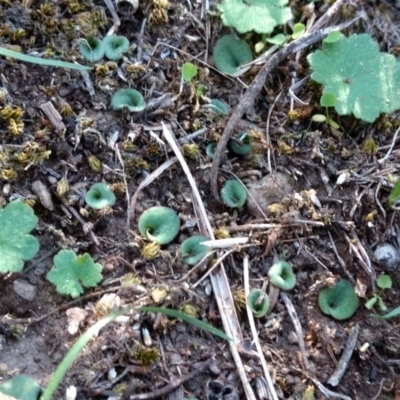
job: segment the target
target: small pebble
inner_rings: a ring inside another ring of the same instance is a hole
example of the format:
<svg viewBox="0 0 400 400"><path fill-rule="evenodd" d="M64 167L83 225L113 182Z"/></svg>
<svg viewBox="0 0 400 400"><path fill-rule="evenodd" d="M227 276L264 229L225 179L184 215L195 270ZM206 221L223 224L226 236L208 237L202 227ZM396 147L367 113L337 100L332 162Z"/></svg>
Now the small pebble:
<svg viewBox="0 0 400 400"><path fill-rule="evenodd" d="M22 279L19 279L13 282L13 289L18 295L26 300L31 301L36 297L37 291L37 287Z"/></svg>
<svg viewBox="0 0 400 400"><path fill-rule="evenodd" d="M384 270L388 272L392 272L397 269L400 263L400 255L398 251L394 246L389 243L385 243L378 246L375 251L375 255L377 262Z"/></svg>
<svg viewBox="0 0 400 400"><path fill-rule="evenodd" d="M288 338L287 339L289 343L294 344L298 343L298 341L296 333L293 331L292 331L288 334Z"/></svg>

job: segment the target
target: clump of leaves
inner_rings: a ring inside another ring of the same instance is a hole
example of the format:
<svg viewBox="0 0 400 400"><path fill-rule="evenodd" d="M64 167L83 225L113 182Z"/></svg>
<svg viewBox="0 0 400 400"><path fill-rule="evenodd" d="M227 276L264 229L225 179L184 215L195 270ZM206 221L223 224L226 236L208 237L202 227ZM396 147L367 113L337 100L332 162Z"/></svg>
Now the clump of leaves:
<svg viewBox="0 0 400 400"><path fill-rule="evenodd" d="M382 298L383 293L386 289L390 289L392 286L392 280L390 276L386 275L380 275L377 280L377 285L380 289L378 293L373 293L372 298L370 299L365 303L365 307L370 310L377 302L379 306L379 307L382 311L386 311L387 307L384 302Z"/></svg>
<svg viewBox="0 0 400 400"><path fill-rule="evenodd" d="M280 260L273 265L272 265L269 271L268 270L268 275L271 281L274 285L280 289L285 290L289 290L293 289L296 283L296 277L292 270L291 266L287 261Z"/></svg>
<svg viewBox="0 0 400 400"><path fill-rule="evenodd" d="M92 208L98 210L107 207L112 207L115 203L116 199L115 195L110 186L104 183L99 182L92 185L92 186L85 196L85 200L88 205Z"/></svg>
<svg viewBox="0 0 400 400"><path fill-rule="evenodd" d="M343 320L351 317L357 309L359 304L359 300L355 292L353 285L348 280L340 280L334 287L330 288L326 287L320 290L318 298L318 303L320 308L323 313L329 315L338 320Z"/></svg>
<svg viewBox="0 0 400 400"><path fill-rule="evenodd" d="M253 314L255 318L260 318L266 315L270 305L268 296L261 290L259 289L255 289L251 291L247 297L247 303Z"/></svg>
<svg viewBox="0 0 400 400"><path fill-rule="evenodd" d="M230 27L234 27L238 32L243 33L249 32L254 30L256 33L267 34L271 33L277 25L282 25L288 22L292 17L291 9L287 5L289 0L223 0L218 7L222 14L222 20L224 25Z"/></svg>
<svg viewBox="0 0 400 400"><path fill-rule="evenodd" d="M82 294L84 292L83 287L95 287L103 278L101 273L102 269L102 265L94 262L92 258L88 253L78 256L71 250L61 250L53 259L54 265L52 269L47 273L46 278L55 285L58 293L68 295L75 298Z"/></svg>
<svg viewBox="0 0 400 400"><path fill-rule="evenodd" d="M181 246L181 250L182 258L183 262L190 265L194 265L198 263L211 249L207 246L203 245L202 242L209 240L206 236L196 235L189 238L182 242Z"/></svg>
<svg viewBox="0 0 400 400"><path fill-rule="evenodd" d="M38 218L36 217L32 208L20 201L21 200L17 200L10 203L4 208L0 210L0 273L19 272L23 269L24 262L33 258L39 250L39 241L33 236L29 234L36 226L38 222Z"/></svg>
<svg viewBox="0 0 400 400"><path fill-rule="evenodd" d="M367 34L355 34L348 37L342 36L333 41L323 41L323 48L309 55L307 59L313 70L311 78L324 85L323 93L332 93L337 99L335 109L339 115L347 115L351 114L367 122L374 122L381 112L390 113L400 108L400 66L396 59L393 55L380 52L378 44Z"/></svg>
<svg viewBox="0 0 400 400"><path fill-rule="evenodd" d="M253 60L252 50L245 40L237 39L232 35L226 35L217 40L217 41L213 51L214 64L218 70L224 73L235 75L238 71L239 67Z"/></svg>
<svg viewBox="0 0 400 400"><path fill-rule="evenodd" d="M224 202L228 207L235 208L241 207L245 204L247 197L247 193L246 189L242 183L235 179L227 180L221 190L221 197Z"/></svg>
<svg viewBox="0 0 400 400"><path fill-rule="evenodd" d="M180 226L180 221L178 216L175 211L170 208L162 206L154 206L143 212L138 221L138 227L141 234L150 240L161 245L170 243L178 234Z"/></svg>

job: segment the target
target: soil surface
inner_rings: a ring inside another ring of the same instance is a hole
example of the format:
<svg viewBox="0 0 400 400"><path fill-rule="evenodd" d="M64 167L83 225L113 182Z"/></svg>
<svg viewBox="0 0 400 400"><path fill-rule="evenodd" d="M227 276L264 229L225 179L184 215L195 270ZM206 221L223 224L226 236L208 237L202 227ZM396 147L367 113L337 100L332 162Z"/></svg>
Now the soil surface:
<svg viewBox="0 0 400 400"><path fill-rule="evenodd" d="M128 0L119 3L120 26L116 26L105 2L92 0L0 1L2 46L43 57L87 64L78 51L80 39L92 36L102 38L111 30L130 39L131 49L118 61L98 61L88 73L25 63L2 57L0 61L0 206L19 199L32 207L40 222L32 233L40 241L40 249L34 259L26 262L22 272L0 275L0 383L21 373L34 377L45 388L59 362L83 332L111 311L126 306L160 306L181 311L224 331L221 306L207 272L219 257L234 249L211 273L225 270L243 340L239 353L245 374L257 399L272 399L249 325L245 299L243 261L249 259L249 288L265 289L275 299L267 315L255 321L259 341L278 399L325 399L329 396L347 399L400 399L400 331L398 318L379 320L371 314L384 314L377 305L370 311L364 305L376 290L389 311L400 305L400 270L397 263L391 271L373 253L384 242L400 247L399 217L397 211L386 207L388 196L399 173L398 115L382 115L373 125L331 112L340 129L312 122L311 115L325 112L318 106L322 88L308 80L295 91L303 105L293 101L288 89L310 73L306 58L320 43L284 60L269 76L236 128L236 132L249 132L252 153L242 156L234 154L228 145L218 175L219 189L227 179L240 178L253 196L243 208L231 209L213 196L210 188L212 159L206 155L206 145L220 140L229 117L211 112L210 99L221 99L230 106L230 116L262 66L254 66L238 79L222 75L213 68L212 50L218 37L228 32L217 15L206 14L201 1L145 0L134 13ZM230 343L194 325L156 313L131 311L107 325L85 346L61 383L54 399L64 399L67 386L77 387L77 399L247 399ZM248 243L216 251L214 256L195 268L183 263L179 245L190 236L205 233L189 181L179 162L173 162L131 200L140 183L175 155L162 130L172 131L193 176L216 238L249 237ZM363 18L342 33L370 33L383 51L398 54L400 10L391 2L369 2L349 3L327 21L327 26L345 22L362 10ZM45 277L53 266L53 256L62 249L74 250L78 256L86 253L103 266L103 280L76 299L60 294ZM162 205L176 210L182 224L179 233L172 242L154 251L138 230L138 217L149 207ZM336 320L322 313L317 303L320 288L333 285L341 279L349 280L361 300L356 314L345 320ZM278 258L290 262L297 279L296 287L282 295L269 283L268 270ZM110 98L120 88L133 87L142 93L148 106L142 112L113 111ZM117 197L114 207L96 212L85 203L85 195L95 181L109 184ZM295 20L307 23L312 14L303 1L290 1ZM199 70L191 85L181 80L181 67L186 62L194 63ZM376 277L384 273L391 275L392 287L381 292L376 287ZM315 2L316 21L327 11L330 2ZM339 364L344 374L335 385L328 381ZM355 340L347 361L341 360L353 334ZM261 39L261 35L248 34L245 39L254 46Z"/></svg>

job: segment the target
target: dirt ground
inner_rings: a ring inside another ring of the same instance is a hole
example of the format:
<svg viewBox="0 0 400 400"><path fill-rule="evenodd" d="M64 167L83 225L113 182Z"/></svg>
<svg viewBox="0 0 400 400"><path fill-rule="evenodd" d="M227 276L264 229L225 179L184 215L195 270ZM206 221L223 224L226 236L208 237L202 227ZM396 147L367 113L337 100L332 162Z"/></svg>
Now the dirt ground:
<svg viewBox="0 0 400 400"><path fill-rule="evenodd" d="M379 321L363 306L372 293L373 276L384 272L373 253L381 242L400 246L399 213L384 208L394 179L399 176L399 141L393 139L399 115L381 116L373 125L348 117L333 116L341 128L337 130L311 122L311 116L319 111L320 87L305 83L295 95L309 105L292 107L288 90L294 82L308 75L307 49L298 57L289 57L273 71L237 128L253 131L253 154L241 157L226 151L217 177L220 186L235 173L247 186L269 174L269 168L290 175L292 190L279 197L280 207L261 220L249 206L233 211L212 196L210 186L212 161L205 153L207 144L220 140L229 117L211 113L206 104L214 97L229 103L232 112L261 67L256 66L239 79L225 77L213 69L212 50L217 38L227 31L217 16L203 18L201 1L145 0L132 14L127 1L119 10L121 25L115 30L129 39L132 49L118 62L99 61L87 75L61 68L43 67L1 57L0 146L0 205L20 198L32 206L40 221L33 233L40 243L40 251L21 273L0 276L0 383L20 373L36 378L44 388L58 364L79 335L113 309L129 305L156 305L180 310L223 330L218 303L208 277L198 283L211 265L193 270L180 259L180 243L200 230L189 182L179 163L174 163L139 193L132 222L127 223L129 200L142 181L174 155L162 134L163 122L174 133L197 184L210 222L217 235L247 236L252 246L238 247L223 263L235 304L240 330L250 349L239 351L246 375L258 399L269 399L260 358L255 353L245 307L243 261L247 255L250 265L250 288L262 288L274 258L285 257L298 277L295 289L286 293L297 315L298 331L281 295L268 315L256 321L259 341L279 399L328 399L320 384L345 399L400 399L400 329L398 318ZM107 325L84 349L61 384L55 399L64 399L67 386L76 385L79 399L246 399L229 343L189 324L152 313L132 313ZM78 39L90 36L104 37L114 23L105 1L86 0L0 1L0 34L3 46L18 46L22 51L87 64L78 51ZM103 282L77 299L59 295L45 276L53 265L53 255L62 247L89 254L103 266ZM400 10L391 2L360 1L332 17L331 25L353 17L357 9L365 11L364 17L343 33L368 32L379 42L382 51L398 54ZM171 207L180 215L181 230L172 244L164 245L153 260L146 259L142 251L146 243L137 229L137 219L143 211L156 204ZM317 290L342 278L355 283L361 303L354 317L338 322L319 311ZM103 215L86 207L83 196L93 182L107 182L118 198L111 212ZM148 107L135 115L111 110L111 95L122 87L132 87L143 93ZM358 329L355 346L338 386L327 383L342 357L350 335ZM181 65L191 61L200 69L194 85L205 84L204 95L196 97L190 86L181 81ZM394 285L381 296L390 311L400 304L400 268L390 273ZM21 133L12 134L9 119L1 111L10 106L23 109ZM39 179L55 204L52 210L31 187ZM16 281L37 292L29 301L15 292ZM42 108L48 102L62 118L58 126ZM301 18L305 1L290 1L297 22ZM326 2L315 2L317 19L328 9ZM377 152L367 151L365 144L372 138ZM336 184L341 174L348 174L344 184ZM260 223L271 223L275 227L258 229ZM87 223L92 223L92 234L86 233ZM300 349L299 331L306 347ZM249 42L255 44L257 37L248 35ZM269 196L270 187L258 195ZM382 162L393 142L390 155Z"/></svg>

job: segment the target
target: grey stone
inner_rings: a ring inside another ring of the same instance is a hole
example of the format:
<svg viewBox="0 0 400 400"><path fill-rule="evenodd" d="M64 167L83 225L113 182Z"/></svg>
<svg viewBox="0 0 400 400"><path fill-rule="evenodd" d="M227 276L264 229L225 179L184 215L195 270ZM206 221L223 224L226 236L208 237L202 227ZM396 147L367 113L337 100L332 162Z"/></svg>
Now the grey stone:
<svg viewBox="0 0 400 400"><path fill-rule="evenodd" d="M13 282L13 289L18 295L26 300L31 301L34 299L37 293L37 287L22 279L19 279Z"/></svg>

